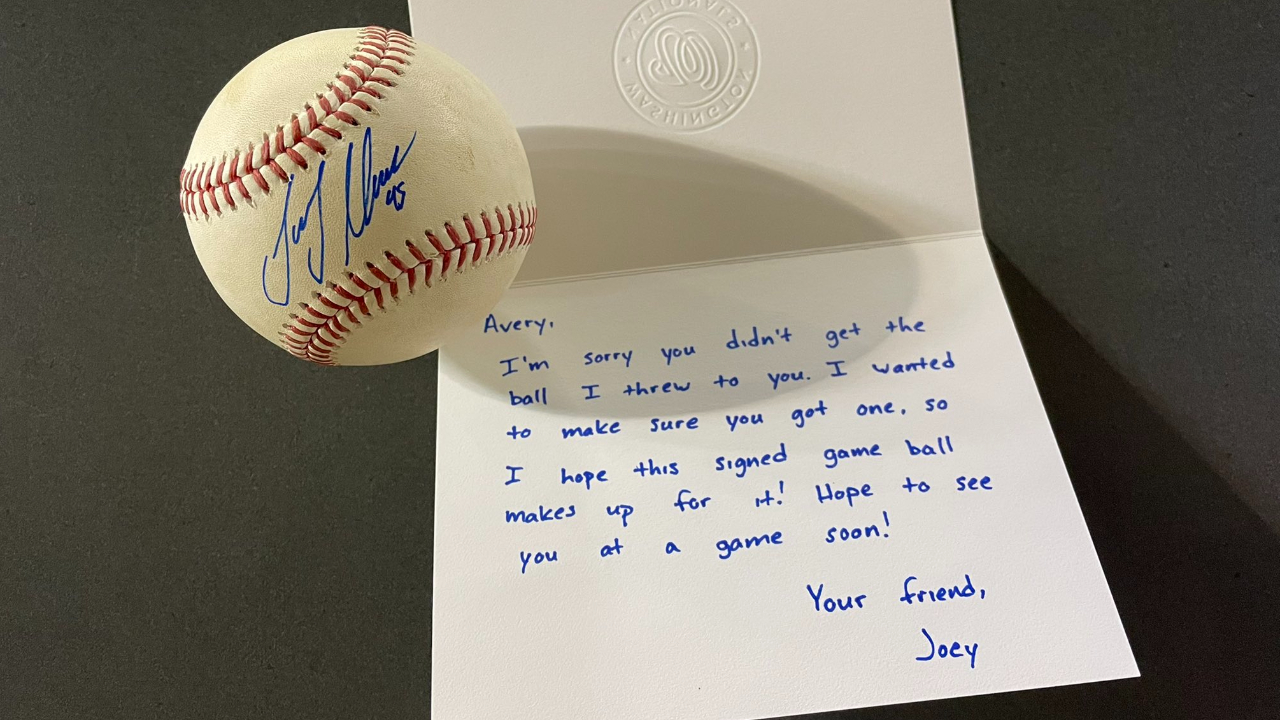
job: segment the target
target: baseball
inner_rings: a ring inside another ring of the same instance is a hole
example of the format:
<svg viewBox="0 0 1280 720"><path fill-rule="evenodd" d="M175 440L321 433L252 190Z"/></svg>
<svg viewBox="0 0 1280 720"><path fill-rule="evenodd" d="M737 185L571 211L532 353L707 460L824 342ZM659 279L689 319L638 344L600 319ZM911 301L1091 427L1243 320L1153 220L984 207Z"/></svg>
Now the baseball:
<svg viewBox="0 0 1280 720"><path fill-rule="evenodd" d="M295 357L325 365L370 365L397 362L432 352L457 329L482 320L514 279L534 234L537 213L527 159L517 132L491 92L467 70L437 50L396 31L373 27L319 32L285 42L250 62L218 93L199 124L180 175L180 205L199 261L222 300L250 327Z"/></svg>

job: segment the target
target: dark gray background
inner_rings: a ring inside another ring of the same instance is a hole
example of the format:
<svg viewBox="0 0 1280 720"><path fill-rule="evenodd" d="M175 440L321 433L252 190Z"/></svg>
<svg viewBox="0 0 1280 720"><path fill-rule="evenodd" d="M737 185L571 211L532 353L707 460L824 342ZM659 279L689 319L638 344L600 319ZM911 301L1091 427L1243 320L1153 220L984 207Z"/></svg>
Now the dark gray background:
<svg viewBox="0 0 1280 720"><path fill-rule="evenodd" d="M426 718L429 711L434 357L390 367L335 372L295 362L245 329L215 296L194 259L176 203L177 170L208 99L247 60L288 37L328 27L380 24L409 30L404 0L180 3L8 4L0 14L4 141L0 146L0 311L0 718ZM1278 120L1280 6L1273 2L957 0L957 20L982 211L1007 294L1140 667L1142 679L832 714L868 718L1275 718L1280 712L1280 502L1275 481L1280 420Z"/></svg>

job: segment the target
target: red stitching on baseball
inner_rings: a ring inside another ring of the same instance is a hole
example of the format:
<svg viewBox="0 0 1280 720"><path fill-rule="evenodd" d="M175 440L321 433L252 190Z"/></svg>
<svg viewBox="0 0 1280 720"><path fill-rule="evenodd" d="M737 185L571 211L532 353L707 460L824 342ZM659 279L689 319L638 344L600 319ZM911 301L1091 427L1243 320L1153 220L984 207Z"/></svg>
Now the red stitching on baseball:
<svg viewBox="0 0 1280 720"><path fill-rule="evenodd" d="M369 263L365 265L373 281L349 271L346 278L359 290L358 294L336 283L330 283L328 289L344 302L336 302L320 293L313 295L317 304L301 303L304 313L294 314L281 334L286 350L298 358L325 365L334 365L331 355L353 331L338 319L343 315L353 327L361 324L351 306L358 306L360 315L371 316L367 297L371 295L379 309L385 310L384 287L394 303L399 301L399 278L407 275L408 291L413 294L420 275L423 286L430 288L435 280L445 280L450 270L451 256L458 252L459 258L454 273L461 272L469 250L471 267L491 256L501 236L499 254L528 246L533 240L536 228L537 207L520 205L518 221L515 208L509 204L506 211L511 221L509 225L503 223L504 211L500 208L493 209L499 225L496 233L487 213L482 212L480 218L485 231L482 235L467 216L462 217L470 239L463 241L451 224L445 224L446 230L456 247L446 249L431 230L423 234L439 254L429 257L418 244L411 240L404 242L413 260L411 264L389 250L383 254L394 271ZM432 278L435 258L443 258L439 276Z"/></svg>
<svg viewBox="0 0 1280 720"><path fill-rule="evenodd" d="M303 170L308 169L308 160L299 151L303 149L321 155L325 154L324 138L311 137L316 131L337 141L343 137L341 131L323 123L329 118L349 126L359 126L357 119L342 107L347 104L369 113L373 106L356 95L363 94L375 99L383 99L383 95L375 86L394 87L396 83L374 74L381 69L399 77L412 54L413 40L402 32L370 26L357 33L357 46L343 68L317 97L320 114L310 102L272 133L266 133L256 149L253 142L244 150L236 149L228 166L226 155L218 160L201 163L180 169L180 207L185 215L206 217L223 212L217 196L219 192L230 210L237 207L230 194L233 187L244 200L252 200L244 181L249 176L264 193L269 193L269 185L261 170L268 167L282 182L288 182L289 175L279 164L279 159L286 158ZM325 95L330 91L339 102L336 108ZM310 129L303 133L302 122L303 118ZM289 131L290 145L285 142L286 127ZM239 161L243 151L243 168Z"/></svg>
<svg viewBox="0 0 1280 720"><path fill-rule="evenodd" d="M371 262L367 262L366 265L369 272L382 283L390 283L392 282L391 278L384 273L375 265Z"/></svg>
<svg viewBox="0 0 1280 720"><path fill-rule="evenodd" d="M428 230L425 234L425 236L430 243L440 254L444 255L448 253L448 249L444 247L432 231Z"/></svg>
<svg viewBox="0 0 1280 720"><path fill-rule="evenodd" d="M446 222L444 226L447 234L453 242L455 247L460 247L465 244L457 231L451 224Z"/></svg>

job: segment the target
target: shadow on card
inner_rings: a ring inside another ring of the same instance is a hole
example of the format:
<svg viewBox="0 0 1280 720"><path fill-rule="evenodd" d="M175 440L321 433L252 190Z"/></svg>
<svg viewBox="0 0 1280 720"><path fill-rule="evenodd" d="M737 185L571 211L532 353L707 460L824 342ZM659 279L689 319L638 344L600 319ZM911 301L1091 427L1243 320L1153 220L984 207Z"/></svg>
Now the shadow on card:
<svg viewBox="0 0 1280 720"><path fill-rule="evenodd" d="M769 168L692 145L640 135L578 128L540 127L521 130L533 174L539 210L537 238L516 280L517 285L541 284L553 280L636 273L661 268L717 263L767 255L800 254L894 239L897 234L866 211L826 191ZM810 342L827 329L807 326L807 318L781 314L751 287L717 288L688 288L683 309L689 320L661 318L665 328L695 332L696 319L749 317L802 332ZM862 291L906 312L915 304L919 272L908 257L863 282ZM764 383L754 383L733 394L700 394L690 411L740 406L788 392L792 386L775 390ZM582 391L572 372L550 377L548 411L582 413ZM655 404L639 406L616 395L592 401L591 411L615 417L634 417L664 410ZM461 366L479 388L504 396L509 387L491 367ZM602 282L575 287L583 306L620 301ZM533 341L513 338L509 354L535 357L543 353ZM841 357L855 363L879 344L875 341L860 344L859 352ZM787 291L823 302L813 287L797 286ZM819 359L812 375L819 382L828 377ZM659 347L636 347L636 351L658 357ZM575 348L577 363L593 347ZM628 297L626 303L644 303L644 297Z"/></svg>
<svg viewBox="0 0 1280 720"><path fill-rule="evenodd" d="M739 159L675 141L608 131L573 128L541 127L521 130L533 174L539 207L537 246L527 256L516 283L724 260L790 251L810 250L896 238L896 233L864 211L831 194L779 172Z"/></svg>

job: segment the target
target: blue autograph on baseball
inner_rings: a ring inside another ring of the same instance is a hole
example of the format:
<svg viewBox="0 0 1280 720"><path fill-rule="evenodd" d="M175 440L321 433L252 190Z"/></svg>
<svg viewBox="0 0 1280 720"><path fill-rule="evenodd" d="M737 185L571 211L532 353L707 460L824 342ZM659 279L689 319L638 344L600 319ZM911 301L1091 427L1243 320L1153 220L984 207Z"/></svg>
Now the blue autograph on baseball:
<svg viewBox="0 0 1280 720"><path fill-rule="evenodd" d="M296 176L290 175L279 229L272 252L264 257L261 276L264 295L273 305L288 306L292 297L292 248L306 243L307 271L316 284L322 284L325 276L326 243L321 190L327 162L321 161L317 167L315 183L301 212L291 218L290 207ZM406 194L403 180L396 181L397 174L403 166L416 139L416 131L403 149L397 144L386 167L375 168L373 157L373 129L366 126L360 149L356 192L353 193L353 163L355 144L348 142L345 183L345 206L344 267L350 263L350 239L361 237L372 223L379 205L392 207L397 212L405 208ZM268 283L269 272L282 264L284 268L284 292L274 295ZM352 208L353 194L359 199L358 207Z"/></svg>

